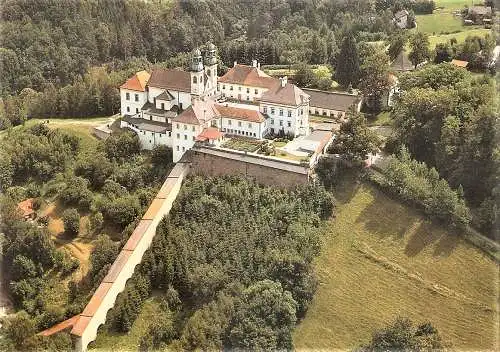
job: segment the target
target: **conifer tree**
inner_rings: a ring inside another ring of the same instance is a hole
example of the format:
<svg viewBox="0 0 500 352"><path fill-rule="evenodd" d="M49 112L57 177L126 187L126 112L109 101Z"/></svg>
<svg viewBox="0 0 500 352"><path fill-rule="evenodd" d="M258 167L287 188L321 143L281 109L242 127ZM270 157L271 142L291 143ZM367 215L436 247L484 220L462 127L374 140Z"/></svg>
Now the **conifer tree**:
<svg viewBox="0 0 500 352"><path fill-rule="evenodd" d="M341 86L346 87L351 84L355 87L357 86L360 76L360 69L359 56L355 40L353 34L348 31L342 42L341 48L336 61L337 62L335 76L334 78Z"/></svg>

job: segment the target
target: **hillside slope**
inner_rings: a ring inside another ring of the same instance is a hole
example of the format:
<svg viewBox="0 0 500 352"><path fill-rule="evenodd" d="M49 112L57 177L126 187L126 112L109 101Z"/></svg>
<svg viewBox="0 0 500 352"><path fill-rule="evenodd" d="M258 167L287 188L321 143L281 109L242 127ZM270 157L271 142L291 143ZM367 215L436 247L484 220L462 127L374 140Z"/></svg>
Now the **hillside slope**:
<svg viewBox="0 0 500 352"><path fill-rule="evenodd" d="M407 316L418 322L429 320L437 327L444 339L452 344L454 348L467 349L498 350L499 346L495 337L498 330L498 266L480 251L442 228L427 221L416 212L389 198L370 186L364 184L343 189L337 196L340 204L338 214L324 243L323 251L316 264L320 285L306 316L295 330L294 343L297 349L351 348L368 341L372 332L392 320L398 315Z"/></svg>

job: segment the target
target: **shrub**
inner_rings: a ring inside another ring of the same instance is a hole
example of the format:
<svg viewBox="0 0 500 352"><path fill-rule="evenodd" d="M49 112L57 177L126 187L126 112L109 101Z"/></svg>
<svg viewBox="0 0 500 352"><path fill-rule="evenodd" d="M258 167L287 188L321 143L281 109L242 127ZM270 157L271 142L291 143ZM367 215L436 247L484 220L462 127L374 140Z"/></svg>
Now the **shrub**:
<svg viewBox="0 0 500 352"><path fill-rule="evenodd" d="M60 197L63 202L67 205L79 206L83 208L89 208L92 201L92 192L88 188L88 182L86 179L79 177L72 177L68 180L67 180L65 188L60 192Z"/></svg>
<svg viewBox="0 0 500 352"><path fill-rule="evenodd" d="M63 217L62 215L64 226L65 232L70 235L73 236L77 236L79 231L79 228L80 216L75 208L67 208L63 213Z"/></svg>
<svg viewBox="0 0 500 352"><path fill-rule="evenodd" d="M130 223L139 215L141 210L138 199L132 196L126 196L117 198L108 203L105 208L101 210L103 213L106 220L118 226L123 229Z"/></svg>
<svg viewBox="0 0 500 352"><path fill-rule="evenodd" d="M92 213L90 217L90 222L92 231L97 231L101 229L103 225L104 221L103 215L102 213L98 211L99 212Z"/></svg>

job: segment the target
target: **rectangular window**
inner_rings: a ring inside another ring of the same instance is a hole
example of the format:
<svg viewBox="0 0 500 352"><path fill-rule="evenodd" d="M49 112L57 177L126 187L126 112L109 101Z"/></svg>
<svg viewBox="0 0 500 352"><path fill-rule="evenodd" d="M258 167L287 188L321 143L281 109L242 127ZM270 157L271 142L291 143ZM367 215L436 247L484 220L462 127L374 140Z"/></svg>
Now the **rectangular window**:
<svg viewBox="0 0 500 352"><path fill-rule="evenodd" d="M279 125L282 126L283 126L283 120L280 120L280 121Z"/></svg>
<svg viewBox="0 0 500 352"><path fill-rule="evenodd" d="M185 131L186 129L187 131L187 125L183 125Z"/></svg>
<svg viewBox="0 0 500 352"><path fill-rule="evenodd" d="M225 90L226 88L225 84L224 86L223 84L222 89Z"/></svg>
<svg viewBox="0 0 500 352"><path fill-rule="evenodd" d="M126 100L130 100L130 93L127 92L126 95Z"/></svg>
<svg viewBox="0 0 500 352"><path fill-rule="evenodd" d="M255 89L254 92L257 96L258 93L258 89Z"/></svg>
<svg viewBox="0 0 500 352"><path fill-rule="evenodd" d="M238 90L241 91L242 89L241 85L240 87L239 85Z"/></svg>
<svg viewBox="0 0 500 352"><path fill-rule="evenodd" d="M164 110L165 110L165 104L163 103L161 103L161 109Z"/></svg>
<svg viewBox="0 0 500 352"><path fill-rule="evenodd" d="M267 114L267 108L265 105L263 108L263 113L266 114Z"/></svg>
<svg viewBox="0 0 500 352"><path fill-rule="evenodd" d="M238 121L238 127L241 127L242 125L241 121Z"/></svg>
<svg viewBox="0 0 500 352"><path fill-rule="evenodd" d="M138 102L139 100L139 95L137 94L135 94L135 101Z"/></svg>
<svg viewBox="0 0 500 352"><path fill-rule="evenodd" d="M270 122L273 126L274 124L274 119L271 119Z"/></svg>
<svg viewBox="0 0 500 352"><path fill-rule="evenodd" d="M185 147L182 147L182 151L184 152L185 151Z"/></svg>
<svg viewBox="0 0 500 352"><path fill-rule="evenodd" d="M171 137L171 132L168 132L168 137Z"/></svg>
<svg viewBox="0 0 500 352"><path fill-rule="evenodd" d="M256 133L253 133L253 136L256 137Z"/></svg>
<svg viewBox="0 0 500 352"><path fill-rule="evenodd" d="M230 119L228 119L228 125L231 125L232 123Z"/></svg>
<svg viewBox="0 0 500 352"><path fill-rule="evenodd" d="M177 133L177 139L180 139L180 135L181 134Z"/></svg>
<svg viewBox="0 0 500 352"><path fill-rule="evenodd" d="M195 132L195 126L192 126L192 131Z"/></svg>
<svg viewBox="0 0 500 352"><path fill-rule="evenodd" d="M246 96L246 100L249 101L250 99L250 97L248 96Z"/></svg>
<svg viewBox="0 0 500 352"><path fill-rule="evenodd" d="M291 127L291 123L292 122L288 121L288 127Z"/></svg>
<svg viewBox="0 0 500 352"><path fill-rule="evenodd" d="M273 107L271 107L271 114L274 115L275 113L275 108Z"/></svg>
<svg viewBox="0 0 500 352"><path fill-rule="evenodd" d="M186 134L185 133L184 138L186 141L188 136Z"/></svg>
<svg viewBox="0 0 500 352"><path fill-rule="evenodd" d="M195 141L195 137L193 135L192 137L192 141Z"/></svg>
<svg viewBox="0 0 500 352"><path fill-rule="evenodd" d="M180 129L180 126L177 122L176 127L178 129Z"/></svg>
<svg viewBox="0 0 500 352"><path fill-rule="evenodd" d="M279 116L283 116L283 109L279 109Z"/></svg>
<svg viewBox="0 0 500 352"><path fill-rule="evenodd" d="M250 93L250 88L246 88L246 92L249 93Z"/></svg>
<svg viewBox="0 0 500 352"><path fill-rule="evenodd" d="M292 117L292 111L290 110L288 110L288 117Z"/></svg>
<svg viewBox="0 0 500 352"><path fill-rule="evenodd" d="M127 112L130 112L130 108L128 105L126 108Z"/></svg>
<svg viewBox="0 0 500 352"><path fill-rule="evenodd" d="M179 146L178 147L177 145L176 150L179 151Z"/></svg>
<svg viewBox="0 0 500 352"><path fill-rule="evenodd" d="M248 123L248 128L252 128L252 124L250 123Z"/></svg>

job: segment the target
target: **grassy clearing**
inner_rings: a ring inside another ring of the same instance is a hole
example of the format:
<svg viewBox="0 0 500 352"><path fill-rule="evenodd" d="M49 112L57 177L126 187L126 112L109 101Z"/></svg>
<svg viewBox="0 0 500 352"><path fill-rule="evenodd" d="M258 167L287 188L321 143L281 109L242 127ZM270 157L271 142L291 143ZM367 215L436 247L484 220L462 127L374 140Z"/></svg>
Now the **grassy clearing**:
<svg viewBox="0 0 500 352"><path fill-rule="evenodd" d="M253 152L257 151L262 143L262 142L250 139L244 138L233 137L227 141L222 145L222 147L236 150L249 152Z"/></svg>
<svg viewBox="0 0 500 352"><path fill-rule="evenodd" d="M391 126L393 125L393 121L390 117L390 112L388 111L383 111L376 116L375 119L368 118L368 125L371 126Z"/></svg>
<svg viewBox="0 0 500 352"><path fill-rule="evenodd" d="M458 43L464 42L468 36L479 36L483 37L492 32L488 29L482 28L475 28L477 29L472 29L464 31L458 33L438 35L433 35L429 36L430 49L433 49L439 43L445 43L454 38L456 39Z"/></svg>
<svg viewBox="0 0 500 352"><path fill-rule="evenodd" d="M342 186L336 195L339 202L338 212L324 243L323 251L316 263L320 285L306 316L296 329L294 336L294 344L297 349L349 349L367 341L373 331L399 315L407 316L418 322L428 320L438 328L445 340L451 342L455 349L498 350L496 335L498 328L498 266L483 253L448 231L426 220L416 212L389 198L371 186L347 184Z"/></svg>
<svg viewBox="0 0 500 352"><path fill-rule="evenodd" d="M150 297L144 304L139 315L128 334L117 333L110 331L109 326L105 325L100 328L95 341L89 348L89 350L94 351L138 351L141 337L145 334L149 326L154 318L155 314L159 313L161 309L158 297Z"/></svg>
<svg viewBox="0 0 500 352"><path fill-rule="evenodd" d="M470 6L473 4L469 1L459 0L440 0L436 2L436 9L433 14L423 15L416 15L417 26L418 24L417 30L423 32L430 34L430 47L433 48L439 43L444 43L448 41L452 38L456 38L458 42L463 42L468 35L477 35L482 36L486 35L489 31L481 26L464 26L461 17L455 16L454 12L461 9L466 5Z"/></svg>

